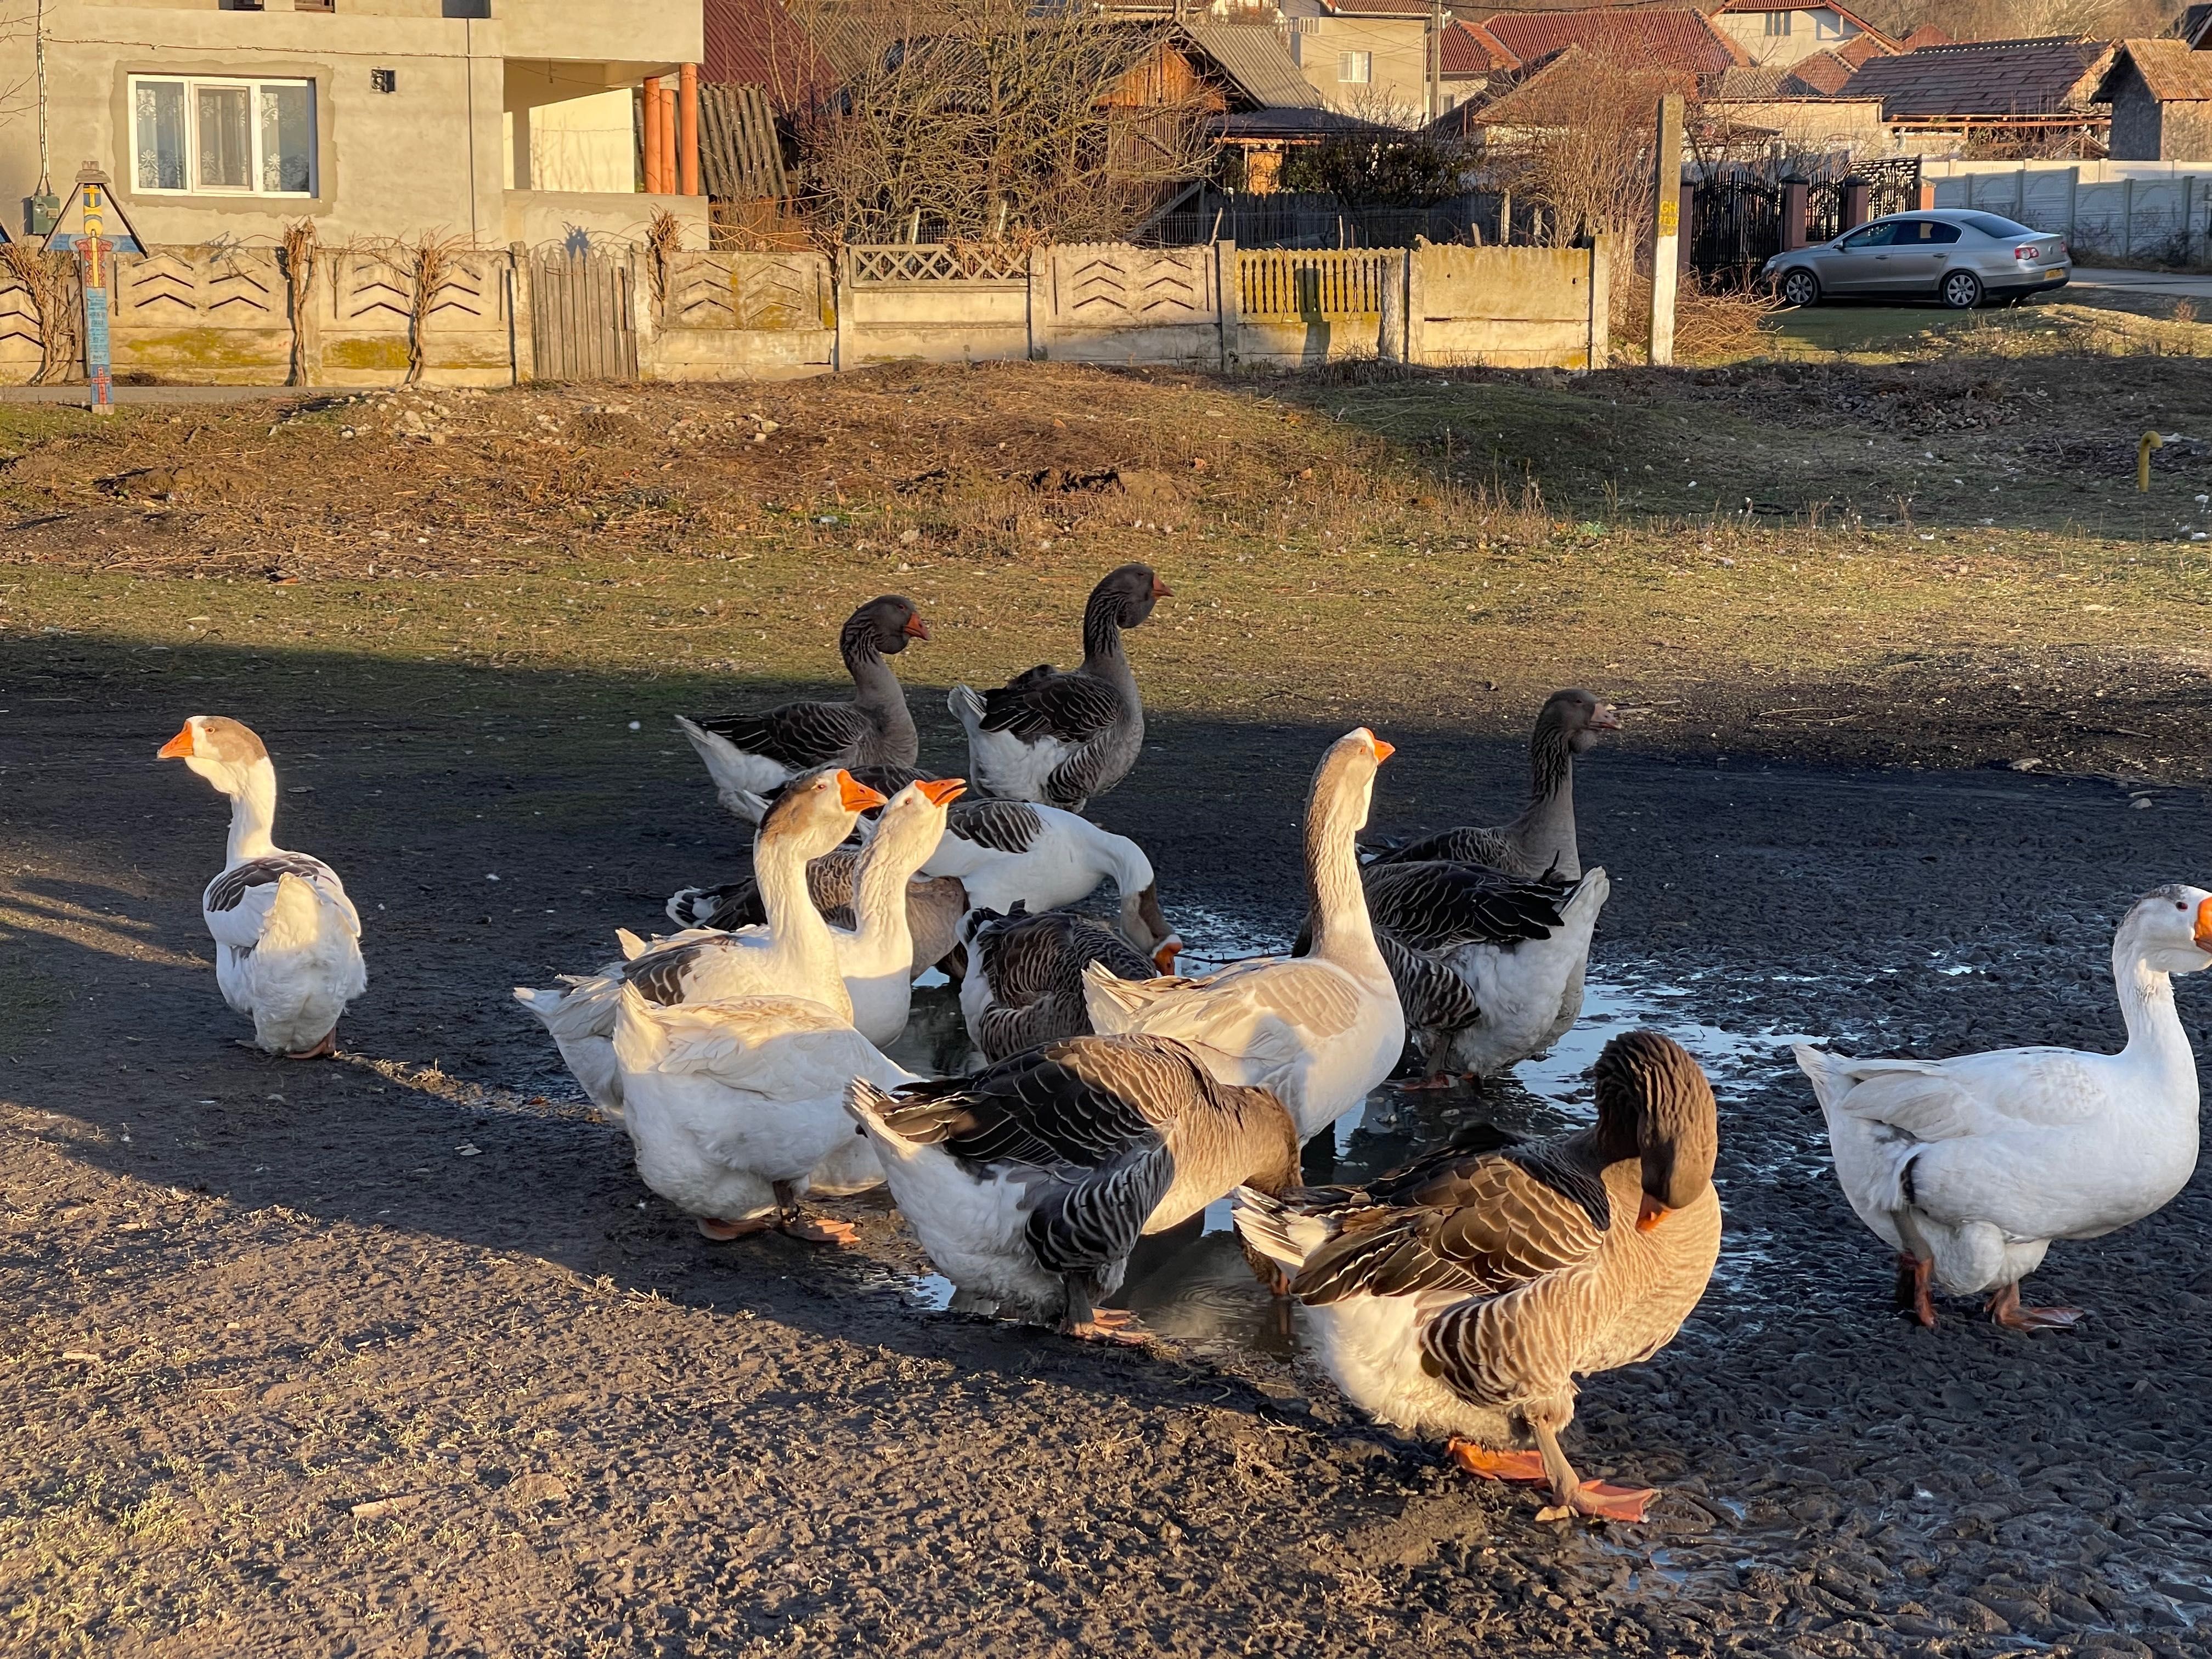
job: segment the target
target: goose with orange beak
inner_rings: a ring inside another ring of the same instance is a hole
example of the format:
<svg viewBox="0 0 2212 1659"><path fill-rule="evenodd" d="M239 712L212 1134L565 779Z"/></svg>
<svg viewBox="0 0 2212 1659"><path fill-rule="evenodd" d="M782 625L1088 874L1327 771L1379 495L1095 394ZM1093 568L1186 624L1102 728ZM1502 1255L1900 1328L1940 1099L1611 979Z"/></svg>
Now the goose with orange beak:
<svg viewBox="0 0 2212 1659"><path fill-rule="evenodd" d="M1708 1081L1687 1051L1658 1032L1638 1031L1612 1040L1591 1070L1597 1117L1593 1127L1547 1140L1519 1144L1485 1125L1445 1149L1364 1188L1315 1188L1275 1195L1241 1189L1233 1218L1249 1248L1280 1270L1326 1369L1352 1403L1382 1421L1418 1435L1447 1436L1454 1461L1478 1477L1548 1486L1553 1504L1540 1518L1573 1515L1613 1522L1641 1522L1654 1492L1581 1480L1559 1440L1574 1415L1577 1376L1644 1361L1668 1344L1701 1298L1717 1257L1723 1217L1711 1179L1717 1152L1717 1106Z"/></svg>
<svg viewBox="0 0 2212 1659"><path fill-rule="evenodd" d="M253 1020L255 1047L295 1059L316 1059L334 1054L336 1025L347 1006L367 989L359 916L337 874L319 858L276 848L272 838L277 781L264 744L250 728L228 716L195 715L157 752L160 758L179 758L232 800L224 867L203 893L203 915L216 948L216 982L228 1005Z"/></svg>
<svg viewBox="0 0 2212 1659"><path fill-rule="evenodd" d="M621 1085L611 1047L623 984L636 984L648 1000L665 1006L773 994L801 996L836 1010L873 1044L894 1042L905 1028L908 1010L908 917L901 890L942 832L945 805L961 793L957 781L910 785L890 804L842 770L803 775L771 808L756 840L755 860L768 916L765 922L732 932L694 928L647 945L623 935L626 959L607 964L593 975L568 976L562 989L515 988L515 998L545 1024L574 1074L609 1116L621 1118ZM842 840L858 812L884 806L884 827L855 878L857 908L842 918L853 927L833 926L813 903L806 888L811 861Z"/></svg>
<svg viewBox="0 0 2212 1659"><path fill-rule="evenodd" d="M705 1236L722 1240L774 1227L811 1242L853 1243L849 1224L802 1217L799 1205L807 1194L853 1193L881 1183L882 1170L870 1145L854 1133L842 1108L845 1086L857 1076L887 1088L914 1080L857 1030L832 932L811 904L805 880L807 859L842 842L860 811L881 803L881 797L841 771L826 773L786 793L766 819L755 860L772 919L764 952L770 980L762 988L734 994L702 979L702 997L690 995L686 975L715 971L697 955L714 936L679 937L659 952L643 951L613 975L612 1072L641 1178L657 1193L694 1216ZM943 801L918 792L916 811L942 815Z"/></svg>
<svg viewBox="0 0 2212 1659"><path fill-rule="evenodd" d="M1312 931L1310 952L1304 957L1255 959L1202 977L1124 981L1096 961L1084 969L1084 995L1094 1032L1165 1036L1186 1043L1221 1083L1271 1090L1290 1111L1304 1140L1360 1103L1393 1069L1403 1048L1406 1030L1399 996L1371 927L1357 855L1356 834L1366 821L1375 775L1395 749L1363 726L1336 740L1324 754L1310 789L1304 830L1305 867Z"/></svg>
<svg viewBox="0 0 2212 1659"><path fill-rule="evenodd" d="M2155 1213L2186 1186L2197 1164L2199 1091L2195 1056L2177 1012L2170 978L2212 968L2212 892L2177 883L2154 890L2131 906L2117 930L2111 958L2128 1041L2117 1055L2037 1046L1934 1060L1844 1058L1804 1044L1794 1050L1826 1115L1838 1179L1856 1214L1899 1255L1898 1301L1928 1328L1936 1323L1930 1285L1962 1295L1983 1295L1996 1322L2019 1330L2069 1328L2083 1316L2078 1308L2022 1306L2019 1281L2039 1266L2052 1240L2097 1238Z"/></svg>

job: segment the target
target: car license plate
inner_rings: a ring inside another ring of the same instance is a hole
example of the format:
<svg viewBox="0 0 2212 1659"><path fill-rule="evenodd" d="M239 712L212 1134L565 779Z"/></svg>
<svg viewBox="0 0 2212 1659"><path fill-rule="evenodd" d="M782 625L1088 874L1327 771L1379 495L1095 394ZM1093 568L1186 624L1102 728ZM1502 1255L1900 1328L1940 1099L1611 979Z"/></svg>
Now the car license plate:
<svg viewBox="0 0 2212 1659"><path fill-rule="evenodd" d="M2061 278L2064 273L2058 270L2054 269L2045 272L2045 280L2057 280Z"/></svg>

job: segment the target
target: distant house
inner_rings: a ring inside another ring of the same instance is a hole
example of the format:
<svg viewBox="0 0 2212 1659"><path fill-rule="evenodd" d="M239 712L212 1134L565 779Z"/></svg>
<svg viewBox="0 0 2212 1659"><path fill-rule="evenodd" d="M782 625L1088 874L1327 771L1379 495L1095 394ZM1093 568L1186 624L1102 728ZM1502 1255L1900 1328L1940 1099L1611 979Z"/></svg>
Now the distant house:
<svg viewBox="0 0 2212 1659"><path fill-rule="evenodd" d="M1291 52L1303 74L1332 110L1370 118L1418 122L1429 114L1428 34L1432 9L1426 0L1278 0Z"/></svg>
<svg viewBox="0 0 2212 1659"><path fill-rule="evenodd" d="M1831 52L1868 35L1887 48L1888 40L1863 20L1840 5L1812 3L1788 5L1778 0L1726 0L1711 13L1711 26L1735 46L1748 64L1758 66L1789 66L1816 53Z"/></svg>
<svg viewBox="0 0 2212 1659"><path fill-rule="evenodd" d="M1715 76L1731 68L1747 66L1750 60L1700 10L1686 6L1647 8L1588 7L1574 10L1496 14L1482 18L1483 29L1526 64L1536 64L1572 46L1599 56L1695 77Z"/></svg>
<svg viewBox="0 0 2212 1659"><path fill-rule="evenodd" d="M415 238L434 230L482 246L562 239L576 233L641 234L657 206L702 225L707 204L660 179L662 155L641 156L638 114L642 82L666 76L671 105L680 67L702 57L699 0L640 0L618 7L489 4L489 0L218 7L215 0L135 0L130 7L49 3L35 40L23 4L0 9L0 200L28 204L40 196L41 148L61 189L88 159L109 174L113 195L140 235L162 245L276 240L293 221L313 219L325 241Z"/></svg>
<svg viewBox="0 0 2212 1659"><path fill-rule="evenodd" d="M2129 40L2118 44L2109 67L2092 96L2094 101L2111 106L2109 155L2115 161L2212 161L2212 50L2192 50L2186 40Z"/></svg>
<svg viewBox="0 0 2212 1659"><path fill-rule="evenodd" d="M1449 23L1443 33L1440 52L1443 110L1449 111L1489 93L1521 66L1521 60L1483 27L1458 19Z"/></svg>
<svg viewBox="0 0 2212 1659"><path fill-rule="evenodd" d="M1934 46L1869 60L1848 82L1847 95L1880 99L1885 121L1905 149L1917 153L1945 153L1960 149L2009 154L2100 155L2110 123L2109 112L2092 100L2113 54L2107 44L2075 36Z"/></svg>

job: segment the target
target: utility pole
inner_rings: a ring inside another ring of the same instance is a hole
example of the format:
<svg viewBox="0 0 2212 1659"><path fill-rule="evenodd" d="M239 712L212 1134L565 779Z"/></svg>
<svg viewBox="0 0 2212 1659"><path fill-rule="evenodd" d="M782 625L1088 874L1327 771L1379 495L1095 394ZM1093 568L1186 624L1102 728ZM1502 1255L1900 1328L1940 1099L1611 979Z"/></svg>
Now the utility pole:
<svg viewBox="0 0 2212 1659"><path fill-rule="evenodd" d="M1442 0L1431 0L1431 13L1428 38L1428 118L1432 123L1443 114L1441 87L1441 61L1443 22Z"/></svg>
<svg viewBox="0 0 2212 1659"><path fill-rule="evenodd" d="M1648 360L1653 367L1673 364L1680 253L1684 102L1680 94L1668 93L1659 100L1655 139L1654 183L1655 205Z"/></svg>

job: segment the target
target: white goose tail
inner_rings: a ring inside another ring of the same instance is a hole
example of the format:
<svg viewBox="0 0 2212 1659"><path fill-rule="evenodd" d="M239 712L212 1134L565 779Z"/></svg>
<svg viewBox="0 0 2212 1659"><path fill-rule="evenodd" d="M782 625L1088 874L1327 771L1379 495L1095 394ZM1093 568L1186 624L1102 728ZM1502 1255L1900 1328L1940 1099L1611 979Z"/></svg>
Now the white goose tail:
<svg viewBox="0 0 2212 1659"><path fill-rule="evenodd" d="M1310 1255L1333 1236L1334 1230L1324 1218L1301 1214L1274 1197L1249 1187L1241 1186L1235 1190L1232 1219L1245 1243L1282 1269L1286 1279L1295 1279Z"/></svg>
<svg viewBox="0 0 2212 1659"><path fill-rule="evenodd" d="M1194 981L1182 977L1165 977L1143 981L1125 981L1115 976L1102 963L1088 963L1083 969L1083 990L1087 1012L1094 1032L1103 1036L1130 1033L1139 1030L1145 1016L1164 994L1190 985Z"/></svg>
<svg viewBox="0 0 2212 1659"><path fill-rule="evenodd" d="M745 755L729 741L679 714L676 721L708 770L720 804L736 817L757 824L766 806L756 792L770 775L783 769Z"/></svg>
<svg viewBox="0 0 2212 1659"><path fill-rule="evenodd" d="M981 723L985 713L985 707L981 695L962 683L951 689L947 699L948 709L963 726L972 752L981 732Z"/></svg>

